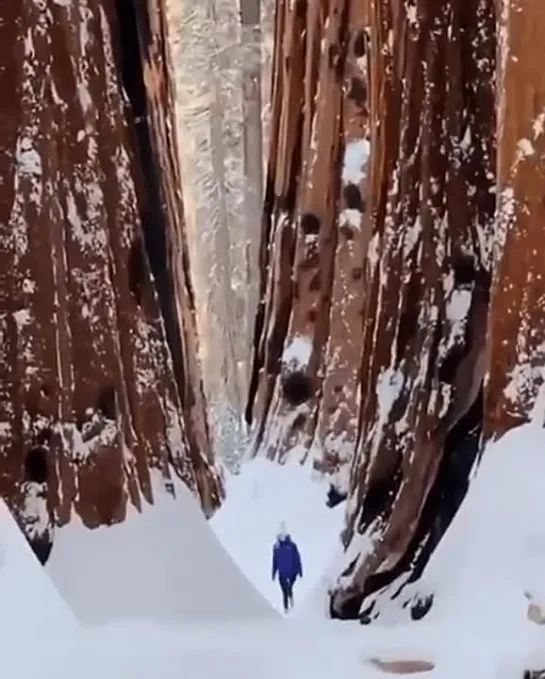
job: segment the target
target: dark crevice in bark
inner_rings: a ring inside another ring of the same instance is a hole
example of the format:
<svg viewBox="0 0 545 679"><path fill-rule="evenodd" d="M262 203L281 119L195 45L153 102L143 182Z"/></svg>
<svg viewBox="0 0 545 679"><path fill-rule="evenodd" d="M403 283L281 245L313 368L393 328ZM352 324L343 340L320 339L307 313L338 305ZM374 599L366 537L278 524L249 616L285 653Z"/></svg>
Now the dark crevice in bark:
<svg viewBox="0 0 545 679"><path fill-rule="evenodd" d="M140 306L142 299L144 286L147 281L147 271L146 262L143 244L141 238L136 238L131 246L128 261L129 289L134 298L136 303Z"/></svg>
<svg viewBox="0 0 545 679"><path fill-rule="evenodd" d="M36 445L29 449L25 457L24 467L25 469L25 481L41 484L47 483L48 478L48 457L49 451L44 445Z"/></svg>
<svg viewBox="0 0 545 679"><path fill-rule="evenodd" d="M293 268L296 240L291 228L286 228L283 217L293 224L297 202L302 163L302 140L304 119L301 113L298 119L286 191L283 196L277 195L274 190L276 173L273 165L269 162L262 220L262 231L260 253L260 297L254 329L254 356L250 381L248 399L245 411L245 419L248 425L252 425L253 415L253 408L259 387L260 371L264 368L267 374L279 374L279 365L289 324L295 290L291 282L291 276L286 276L286 271ZM270 256L277 228L284 229L280 235L280 250L282 254L280 267L284 274L283 280L287 281L285 287L280 294L277 310L266 307L265 294L270 268ZM276 315L270 341L261 343L262 332L271 314ZM270 405L270 398L264 407L266 413ZM255 438L260 439L262 428ZM262 424L267 419L263 416Z"/></svg>
<svg viewBox="0 0 545 679"><path fill-rule="evenodd" d="M469 476L476 460L481 442L484 400L482 384L477 397L467 412L447 434L442 460L434 483L423 509L419 530L415 535L415 550L420 543L421 547L412 565L412 572L409 582L414 582L419 579L433 551L450 525L466 494L469 484Z"/></svg>
<svg viewBox="0 0 545 679"><path fill-rule="evenodd" d="M170 263L171 254L167 228L167 220L163 205L160 178L161 172L153 146L148 114L148 103L143 71L147 52L151 42L151 35L147 4L131 0L116 0L115 5L117 18L118 64L122 84L130 103L129 119L134 133L134 152L139 161L138 165L145 171L142 202L140 206L140 215L144 239L144 250L154 281L165 329L166 338L172 359L175 373L178 377L175 384L180 385L185 382L182 348L183 344L177 319L173 278ZM133 267L137 262L129 262ZM140 253L134 253L134 259Z"/></svg>
<svg viewBox="0 0 545 679"><path fill-rule="evenodd" d="M269 166L269 175L266 181L263 209L263 220L259 256L260 283L259 292L259 300L254 324L253 341L252 345L253 351L252 371L251 371L247 402L245 410L245 421L250 427L253 417L253 405L258 392L260 371L264 364L263 348L260 341L264 328L266 312L265 305L265 298L267 281L269 274L269 256L270 242L273 225L272 218L275 198L274 189L274 182Z"/></svg>
<svg viewBox="0 0 545 679"><path fill-rule="evenodd" d="M282 389L284 397L287 403L294 407L301 405L311 399L314 393L314 389L311 378L301 372L297 371L287 375L282 378Z"/></svg>
<svg viewBox="0 0 545 679"><path fill-rule="evenodd" d="M394 568L370 576L366 581L363 593L355 593L355 597L347 599L341 611L335 611L331 608L332 617L347 619L360 619L364 622L369 622L373 604L361 614L361 608L366 598L394 582L405 573L409 574L407 580L391 598L398 597L406 585L418 581L433 552L454 518L468 490L470 473L478 456L482 434L483 408L483 390L482 385L478 396L468 411L447 434L442 457L436 477L424 504L415 533L405 552ZM414 616L423 617L432 606L432 598L428 597L414 601Z"/></svg>
<svg viewBox="0 0 545 679"><path fill-rule="evenodd" d="M107 419L114 421L117 419L118 412L117 401L117 393L114 387L110 386L106 386L101 389L98 396L97 406L97 410Z"/></svg>
<svg viewBox="0 0 545 679"><path fill-rule="evenodd" d="M401 454L397 453L397 458L392 467L393 471L376 479L371 479L364 497L361 517L360 530L366 529L374 520L380 516L381 520L387 520L391 510L392 503L398 492L403 479L402 460Z"/></svg>

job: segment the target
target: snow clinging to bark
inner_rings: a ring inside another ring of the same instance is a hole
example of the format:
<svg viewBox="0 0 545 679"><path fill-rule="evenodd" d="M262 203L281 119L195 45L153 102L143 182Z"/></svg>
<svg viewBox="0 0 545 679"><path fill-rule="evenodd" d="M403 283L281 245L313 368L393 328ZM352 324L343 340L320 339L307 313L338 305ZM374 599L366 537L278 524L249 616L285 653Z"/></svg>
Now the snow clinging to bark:
<svg viewBox="0 0 545 679"><path fill-rule="evenodd" d="M282 363L284 367L293 369L294 370L304 368L309 362L312 350L312 343L309 337L298 335L297 334L285 348L282 357Z"/></svg>
<svg viewBox="0 0 545 679"><path fill-rule="evenodd" d="M370 144L368 140L364 139L357 139L348 143L345 150L342 174L342 180L343 184L349 183L360 184L364 178L364 168L369 158L370 152Z"/></svg>

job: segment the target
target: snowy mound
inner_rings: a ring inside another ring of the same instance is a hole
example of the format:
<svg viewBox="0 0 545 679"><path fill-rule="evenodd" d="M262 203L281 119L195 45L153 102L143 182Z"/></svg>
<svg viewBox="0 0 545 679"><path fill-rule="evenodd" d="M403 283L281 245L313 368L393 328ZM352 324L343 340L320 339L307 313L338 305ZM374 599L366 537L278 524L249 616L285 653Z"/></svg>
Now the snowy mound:
<svg viewBox="0 0 545 679"><path fill-rule="evenodd" d="M1 610L4 616L1 634L8 633L18 639L27 638L33 631L42 636L53 630L64 633L68 630L77 628L77 621L35 556L4 502L0 498L0 592Z"/></svg>
<svg viewBox="0 0 545 679"><path fill-rule="evenodd" d="M496 443L487 446L466 498L426 569L418 589L435 593L435 603L429 614L430 618L443 614L493 620L499 614L520 620L525 618L529 598L545 607L545 430L540 426L530 424L511 431Z"/></svg>
<svg viewBox="0 0 545 679"><path fill-rule="evenodd" d="M195 621L260 618L277 615L245 578L214 536L192 495L181 484L177 491L178 498L163 497L153 506L146 506L142 514L134 513L122 524L89 531L75 521L57 532L54 546L46 568L51 577L80 620L86 624L100 624L123 619L137 619L169 624Z"/></svg>
<svg viewBox="0 0 545 679"><path fill-rule="evenodd" d="M301 553L304 578L295 584L295 608L299 611L311 612L308 599L316 600L318 608L323 609L322 599L316 595L316 588L323 581L324 573L339 550L339 536L343 525L344 503L332 509L326 505L327 481L314 479L309 467L294 463L279 465L262 458L256 458L244 464L239 475L228 477L227 500L211 521L211 525L225 548L231 555L248 578L263 595L280 611L281 599L278 584L271 581L272 559L272 548L281 522L285 521L290 534L297 544Z"/></svg>

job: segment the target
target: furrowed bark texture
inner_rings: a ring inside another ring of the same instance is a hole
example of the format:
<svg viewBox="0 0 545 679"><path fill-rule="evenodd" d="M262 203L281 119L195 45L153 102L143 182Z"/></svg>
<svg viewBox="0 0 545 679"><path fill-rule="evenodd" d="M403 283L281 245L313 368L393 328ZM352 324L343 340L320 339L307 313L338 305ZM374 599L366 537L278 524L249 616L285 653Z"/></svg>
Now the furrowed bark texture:
<svg viewBox="0 0 545 679"><path fill-rule="evenodd" d="M137 3L130 0L84 0L78 3L24 2L6 3L0 13L0 69L3 85L3 106L0 118L0 243L0 449L2 458L0 489L42 560L47 558L54 523L66 524L74 510L88 528L124 520L128 502L141 509L143 498L150 503L161 484L173 493L172 475L182 478L209 512L220 503L222 491L210 450L196 350L196 334L183 231L183 216L173 123L166 29L162 0Z"/></svg>
<svg viewBox="0 0 545 679"><path fill-rule="evenodd" d="M346 492L350 458L355 445L357 418L356 390L362 331L363 254L368 238L362 224L365 202L365 177L368 151L367 130L367 83L364 58L366 39L363 30L366 23L365 4L345 0L333 0L327 4L281 1L277 2L270 144L260 258L261 288L254 340L254 357L247 416L255 425L254 451L282 462L289 456L305 460L311 451L315 467L331 475L333 484Z"/></svg>
<svg viewBox="0 0 545 679"><path fill-rule="evenodd" d="M538 396L544 385L545 346L544 335L545 273L541 246L545 221L545 75L531 55L545 39L545 16L542 5L537 2L520 3L502 0L498 4L498 33L500 40L498 72L498 209L494 255L495 264L491 300L490 325L490 367L487 391L485 428L487 437L498 437L512 427L530 420L535 406L540 410L535 413L543 421L545 417L543 402Z"/></svg>
<svg viewBox="0 0 545 679"><path fill-rule="evenodd" d="M495 40L494 7L491 0L418 0L414 2L379 0L371 4L372 44L370 54L371 118L370 219L372 234L366 262L359 436L347 507L347 526L343 536L346 566L331 595L331 615L356 618L363 610L372 613L377 594L395 582L394 597L409 580L416 578L459 505L467 486L468 473L477 451L482 419L482 386L485 369L485 338L490 282L489 269L490 231L494 210L494 98Z"/></svg>

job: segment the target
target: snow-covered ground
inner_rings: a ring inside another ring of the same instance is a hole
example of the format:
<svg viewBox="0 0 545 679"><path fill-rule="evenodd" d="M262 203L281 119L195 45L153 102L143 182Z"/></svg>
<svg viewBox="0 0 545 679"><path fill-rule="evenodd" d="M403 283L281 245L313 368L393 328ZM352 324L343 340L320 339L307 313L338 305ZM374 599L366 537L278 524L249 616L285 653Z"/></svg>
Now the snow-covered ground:
<svg viewBox="0 0 545 679"><path fill-rule="evenodd" d="M280 524L284 521L292 538L297 544L301 554L304 578L296 583L294 593L297 606L294 612L302 610L320 582L333 556L340 548L339 537L343 522L344 506L340 505L333 509L327 508L326 499L328 484L314 479L308 467L296 463L280 466L260 457L243 465L239 475L227 477L227 499L220 511L213 517L210 523L220 541L246 576L277 610L281 610L281 595L278 583L272 581L272 550Z"/></svg>
<svg viewBox="0 0 545 679"><path fill-rule="evenodd" d="M153 506L147 506L142 514L134 513L122 524L88 531L76 520L57 532L53 549L46 570L62 595L84 624L101 624L123 620L146 620L165 625L199 621L218 621L275 617L276 613L251 585L228 554L216 540L195 500L188 490L181 483L176 486L177 500L165 495Z"/></svg>
<svg viewBox="0 0 545 679"><path fill-rule="evenodd" d="M324 507L324 488L310 483L307 470L299 467L274 468L262 461L246 466L230 483L231 497L209 528L186 496L174 502L167 500L143 516L133 515L124 525L90 533L75 527L59 531L54 558L47 570L80 620L78 623L35 559L2 505L0 515L0 591L2 599L2 666L9 679L150 679L243 679L258 676L262 679L329 679L333 676L385 678L371 660L423 660L434 666L429 678L521 679L524 668L545 667L545 628L527 620L528 601L545 606L545 514L543 488L545 484L545 434L540 426L530 425L512 432L487 449L465 502L426 571L418 588L435 593L435 605L421 622L407 622L405 615L384 618L369 626L326 620L308 601L312 602L335 555L342 509L329 510ZM295 615L286 617L277 614L257 590L278 606L278 592L270 580L270 553L276 529L281 520L286 520L303 553L305 580L298 586ZM215 531L248 577L242 576L213 535ZM202 600L205 614L195 608Z"/></svg>

